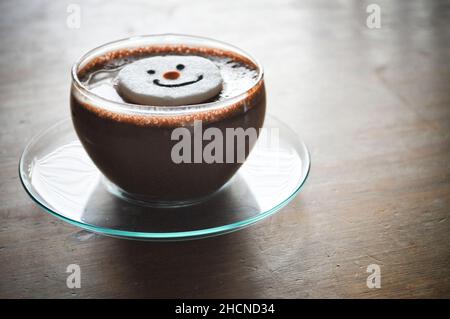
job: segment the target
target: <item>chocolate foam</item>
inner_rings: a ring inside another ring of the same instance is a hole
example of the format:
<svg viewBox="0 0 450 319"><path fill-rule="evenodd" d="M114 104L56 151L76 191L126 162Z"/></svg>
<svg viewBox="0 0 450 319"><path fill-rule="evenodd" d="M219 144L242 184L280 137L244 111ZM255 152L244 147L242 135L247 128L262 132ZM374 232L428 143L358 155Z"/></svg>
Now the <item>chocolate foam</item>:
<svg viewBox="0 0 450 319"><path fill-rule="evenodd" d="M164 127L174 127L186 125L192 123L197 119L206 123L219 121L250 110L265 98L264 83L262 77L259 81L255 81L254 86L242 93L246 93L245 97L237 102L229 104L217 109L203 110L201 108L197 111L181 115L177 114L173 115L167 114L162 115L152 114L131 114L118 112L89 103L82 101L72 92L72 96L76 101L78 105L104 119L141 126ZM200 47L194 47L179 45L175 46L169 45L167 46L152 46L118 50L118 51L109 52L90 61L77 72L78 79L82 78L89 73L103 68L110 63L115 60L123 59L131 57L135 59L143 58L148 56L174 54L189 55L189 54L207 57L212 57L228 58L234 61L244 64L250 68L261 72L252 60L233 52L214 48ZM225 99L218 102L226 104L228 99ZM146 106L134 104L144 110ZM203 103L207 109L209 103ZM111 101L113 104L118 102ZM88 91L90 90L82 85ZM125 106L130 103L124 103Z"/></svg>

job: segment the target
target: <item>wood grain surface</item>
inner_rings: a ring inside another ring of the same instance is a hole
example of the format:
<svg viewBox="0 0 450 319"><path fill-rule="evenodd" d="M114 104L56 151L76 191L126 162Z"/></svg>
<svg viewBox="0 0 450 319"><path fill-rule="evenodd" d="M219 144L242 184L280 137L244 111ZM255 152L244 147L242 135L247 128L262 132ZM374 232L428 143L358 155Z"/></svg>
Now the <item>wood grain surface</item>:
<svg viewBox="0 0 450 319"><path fill-rule="evenodd" d="M0 9L0 297L89 298L117 297L294 298L332 297L353 298L450 297L450 5L448 1L293 1L126 1L64 1L1 1ZM95 235L71 226L40 210L23 190L18 175L19 156L30 138L56 121L69 116L69 70L74 60L89 49L112 40L134 35L168 32L202 35L232 43L252 53L265 67L269 111L289 124L309 146L312 156L312 171L304 188L296 198L278 214L250 228L224 236L202 240L173 243L134 242ZM72 263L81 265L81 289L67 289L65 268ZM366 26L366 6L377 3L381 10L381 29L371 29ZM381 269L381 289L368 289L366 267L377 263ZM73 2L81 9L80 29L67 27L68 7Z"/></svg>

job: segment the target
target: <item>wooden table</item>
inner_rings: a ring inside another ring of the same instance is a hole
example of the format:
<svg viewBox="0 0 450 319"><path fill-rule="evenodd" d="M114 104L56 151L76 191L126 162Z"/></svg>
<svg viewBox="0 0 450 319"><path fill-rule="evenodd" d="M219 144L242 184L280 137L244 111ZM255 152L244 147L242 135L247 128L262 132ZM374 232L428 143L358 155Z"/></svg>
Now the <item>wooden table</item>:
<svg viewBox="0 0 450 319"><path fill-rule="evenodd" d="M354 1L170 1L151 1L141 0L125 6L120 1L76 1L81 11L80 28L69 28L67 22L69 1L2 1L0 25L0 297L215 297L255 298L351 297L362 298L395 297L450 297L450 27L450 4L446 1L376 1L381 11L381 28L370 29L366 24L368 2ZM141 34L167 32L204 35L232 43L253 53L265 66L269 112L284 120L307 142L312 154L312 171L304 188L296 198L278 214L252 227L229 235L203 240L174 243L145 243L102 237L73 227L40 210L22 189L18 175L19 156L30 138L56 121L68 117L69 70L73 61L87 50L110 40ZM67 289L65 268L72 263L81 265L81 289ZM381 288L368 289L366 267L375 263L381 268Z"/></svg>

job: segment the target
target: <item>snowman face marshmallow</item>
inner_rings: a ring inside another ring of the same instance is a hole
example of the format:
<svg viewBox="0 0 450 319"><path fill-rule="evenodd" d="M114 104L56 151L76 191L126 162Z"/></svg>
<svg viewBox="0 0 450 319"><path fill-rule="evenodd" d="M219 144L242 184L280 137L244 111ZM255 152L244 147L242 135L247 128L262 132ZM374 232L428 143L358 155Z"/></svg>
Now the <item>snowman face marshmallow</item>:
<svg viewBox="0 0 450 319"><path fill-rule="evenodd" d="M127 65L119 72L117 85L119 93L128 101L138 104L160 106L175 106L202 103L212 98L220 93L222 89L222 79L220 71L216 65L211 61L205 58L197 56L159 56L142 59Z"/></svg>

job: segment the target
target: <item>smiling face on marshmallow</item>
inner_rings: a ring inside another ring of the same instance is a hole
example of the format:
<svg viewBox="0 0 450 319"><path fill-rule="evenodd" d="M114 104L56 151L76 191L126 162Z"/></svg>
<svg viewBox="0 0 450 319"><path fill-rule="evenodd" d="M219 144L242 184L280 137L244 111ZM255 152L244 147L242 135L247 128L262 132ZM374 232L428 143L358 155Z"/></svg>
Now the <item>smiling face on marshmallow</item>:
<svg viewBox="0 0 450 319"><path fill-rule="evenodd" d="M220 71L216 65L211 61L205 58L197 56L159 56L142 59L125 66L118 74L118 91L127 101L137 104L159 106L175 106L201 103L207 101L220 93L222 89L222 79Z"/></svg>

